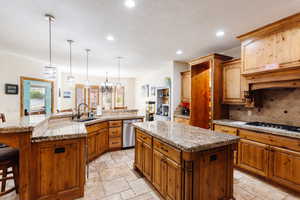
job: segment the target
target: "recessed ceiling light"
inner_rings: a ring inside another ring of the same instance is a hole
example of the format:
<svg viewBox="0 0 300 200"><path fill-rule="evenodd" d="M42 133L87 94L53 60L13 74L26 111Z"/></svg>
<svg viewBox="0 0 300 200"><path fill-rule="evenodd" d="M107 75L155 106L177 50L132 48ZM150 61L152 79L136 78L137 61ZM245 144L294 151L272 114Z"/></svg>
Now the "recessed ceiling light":
<svg viewBox="0 0 300 200"><path fill-rule="evenodd" d="M124 3L126 7L131 8L135 7L135 1L133 0L125 0L125 3Z"/></svg>
<svg viewBox="0 0 300 200"><path fill-rule="evenodd" d="M182 50L178 50L177 49L176 54L179 55L183 54L183 51Z"/></svg>
<svg viewBox="0 0 300 200"><path fill-rule="evenodd" d="M216 36L219 37L223 37L225 33L223 30L220 30L216 32Z"/></svg>
<svg viewBox="0 0 300 200"><path fill-rule="evenodd" d="M105 38L109 41L114 41L116 39L111 35L109 35Z"/></svg>

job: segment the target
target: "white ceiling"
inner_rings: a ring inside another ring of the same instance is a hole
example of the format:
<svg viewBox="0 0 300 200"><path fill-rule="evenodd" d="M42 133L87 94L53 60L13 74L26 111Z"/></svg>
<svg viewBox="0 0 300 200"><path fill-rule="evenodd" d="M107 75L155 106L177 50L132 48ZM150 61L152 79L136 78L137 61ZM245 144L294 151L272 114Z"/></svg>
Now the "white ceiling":
<svg viewBox="0 0 300 200"><path fill-rule="evenodd" d="M122 76L132 76L145 75L148 70L158 70L172 60L184 60L214 52L223 50L238 46L239 42L235 37L256 28L300 11L300 0L294 0L157 0L136 0L136 8L130 9L124 6L124 0L10 0L1 3L0 14L0 46L8 51L27 56L47 62L48 58L48 25L43 16L46 13L51 13L57 18L53 28L53 60L56 65L66 70L68 65L68 48L67 39L75 40L73 52L75 71L84 72L85 68L85 48L92 49L90 60L91 71L103 76L105 71L116 74L116 56L122 56L126 58L122 67ZM225 36L221 39L216 37L215 32L221 29L225 30ZM117 39L113 42L109 42L104 38L110 33ZM184 53L176 56L176 49L182 49Z"/></svg>

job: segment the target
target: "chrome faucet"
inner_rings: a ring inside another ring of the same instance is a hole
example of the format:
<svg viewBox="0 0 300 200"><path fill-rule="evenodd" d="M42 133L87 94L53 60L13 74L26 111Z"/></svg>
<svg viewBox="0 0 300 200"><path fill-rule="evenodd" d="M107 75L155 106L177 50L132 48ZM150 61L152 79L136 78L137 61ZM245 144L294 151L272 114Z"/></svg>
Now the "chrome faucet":
<svg viewBox="0 0 300 200"><path fill-rule="evenodd" d="M83 106L87 108L88 109L89 109L87 104L85 103L81 103L78 105L77 112L77 119L79 120L83 114L84 113L80 113L80 109L82 105Z"/></svg>

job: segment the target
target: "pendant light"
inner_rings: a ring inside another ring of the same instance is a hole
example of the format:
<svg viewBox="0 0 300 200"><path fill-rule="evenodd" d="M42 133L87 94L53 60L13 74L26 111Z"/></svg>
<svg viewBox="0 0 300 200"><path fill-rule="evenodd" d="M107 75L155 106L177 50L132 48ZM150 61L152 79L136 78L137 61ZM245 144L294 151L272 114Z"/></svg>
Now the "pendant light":
<svg viewBox="0 0 300 200"><path fill-rule="evenodd" d="M122 57L117 57L118 63L118 81L116 83L116 87L121 87L122 86L120 78L120 72L121 64L121 60L124 58Z"/></svg>
<svg viewBox="0 0 300 200"><path fill-rule="evenodd" d="M49 14L45 14L45 16L49 23L49 65L44 67L44 73L47 79L56 79L56 67L52 66L52 24L55 20L54 16L53 16Z"/></svg>
<svg viewBox="0 0 300 200"><path fill-rule="evenodd" d="M86 49L86 75L85 86L86 88L90 87L89 78L89 57L90 49Z"/></svg>
<svg viewBox="0 0 300 200"><path fill-rule="evenodd" d="M113 84L111 84L108 80L108 72L106 72L106 78L105 82L101 84L101 89L102 93L111 93L112 92Z"/></svg>
<svg viewBox="0 0 300 200"><path fill-rule="evenodd" d="M67 77L67 82L72 83L74 82L75 78L73 75L72 70L72 44L75 42L72 40L67 40L67 41L69 44L69 63L70 71L68 76Z"/></svg>

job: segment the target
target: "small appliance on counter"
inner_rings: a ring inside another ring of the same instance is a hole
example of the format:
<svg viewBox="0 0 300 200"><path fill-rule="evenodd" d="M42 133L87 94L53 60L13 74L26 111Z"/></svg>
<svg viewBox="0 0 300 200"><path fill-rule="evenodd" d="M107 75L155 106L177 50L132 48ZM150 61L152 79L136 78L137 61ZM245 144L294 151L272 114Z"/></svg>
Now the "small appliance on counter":
<svg viewBox="0 0 300 200"><path fill-rule="evenodd" d="M146 104L146 121L154 121L155 107L155 101L147 101Z"/></svg>

